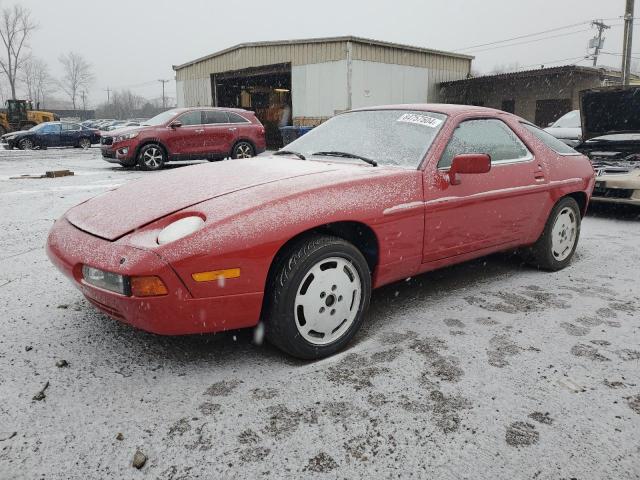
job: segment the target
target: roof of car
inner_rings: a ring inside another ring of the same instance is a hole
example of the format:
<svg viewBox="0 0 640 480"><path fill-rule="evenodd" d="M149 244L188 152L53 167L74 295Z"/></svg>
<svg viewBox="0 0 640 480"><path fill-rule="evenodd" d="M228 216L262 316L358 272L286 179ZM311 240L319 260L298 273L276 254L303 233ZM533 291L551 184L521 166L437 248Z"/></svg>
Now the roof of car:
<svg viewBox="0 0 640 480"><path fill-rule="evenodd" d="M379 110L403 110L424 111L428 111L446 114L449 115L456 115L464 113L473 113L494 115L499 113L503 114L507 113L493 108L467 105L449 104L436 104L424 103L422 104L400 104L376 106L354 109L354 111Z"/></svg>
<svg viewBox="0 0 640 480"><path fill-rule="evenodd" d="M252 113L251 111L244 109L240 108L224 107L200 106L196 107L182 107L170 109L176 111L183 112L195 110L217 110L224 111L239 112Z"/></svg>

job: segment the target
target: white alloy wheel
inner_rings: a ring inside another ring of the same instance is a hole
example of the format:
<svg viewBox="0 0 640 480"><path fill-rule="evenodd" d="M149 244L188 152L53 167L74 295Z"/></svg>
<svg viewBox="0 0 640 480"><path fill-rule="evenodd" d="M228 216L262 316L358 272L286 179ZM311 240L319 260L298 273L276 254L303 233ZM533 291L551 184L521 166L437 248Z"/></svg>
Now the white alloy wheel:
<svg viewBox="0 0 640 480"><path fill-rule="evenodd" d="M306 274L298 287L294 307L295 322L300 335L308 342L315 345L326 345L336 341L346 333L357 317L360 306L362 291L362 284L358 271L351 262L341 257L330 257L321 260L314 265Z"/></svg>
<svg viewBox="0 0 640 480"><path fill-rule="evenodd" d="M85 150L91 147L91 141L87 138L82 138L79 143L79 146L83 149Z"/></svg>
<svg viewBox="0 0 640 480"><path fill-rule="evenodd" d="M577 234L578 222L574 210L568 207L564 207L557 215L551 233L552 254L555 259L560 262L564 260L573 252L575 243L577 239Z"/></svg>
<svg viewBox="0 0 640 480"><path fill-rule="evenodd" d="M233 156L237 159L246 158L251 158L253 155L252 147L248 144L246 143L242 143L238 145L237 145L235 149L235 156Z"/></svg>
<svg viewBox="0 0 640 480"><path fill-rule="evenodd" d="M154 146L147 149L143 154L143 161L146 166L150 169L155 169L162 165L163 154L159 148Z"/></svg>

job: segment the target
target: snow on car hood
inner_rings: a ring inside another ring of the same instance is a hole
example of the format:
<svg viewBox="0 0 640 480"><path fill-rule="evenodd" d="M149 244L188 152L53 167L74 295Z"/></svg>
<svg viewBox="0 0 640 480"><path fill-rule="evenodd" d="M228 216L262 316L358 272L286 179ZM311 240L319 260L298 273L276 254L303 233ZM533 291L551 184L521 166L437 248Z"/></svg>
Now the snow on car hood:
<svg viewBox="0 0 640 480"><path fill-rule="evenodd" d="M237 161L228 161L185 167L161 173L149 173L147 178L126 185L93 198L69 210L66 215L67 220L76 227L88 233L107 240L113 241L147 224L170 214L219 196L269 183L301 176L325 173L335 170L338 166L325 163L293 160L282 158L257 157L252 159Z"/></svg>

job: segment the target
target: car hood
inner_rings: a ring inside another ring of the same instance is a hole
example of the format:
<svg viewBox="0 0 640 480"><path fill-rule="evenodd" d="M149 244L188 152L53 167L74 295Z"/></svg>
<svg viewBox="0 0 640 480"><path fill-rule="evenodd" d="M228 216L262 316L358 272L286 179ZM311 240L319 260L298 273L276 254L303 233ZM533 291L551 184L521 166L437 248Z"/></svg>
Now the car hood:
<svg viewBox="0 0 640 480"><path fill-rule="evenodd" d="M4 134L1 138L7 139L8 138L17 138L26 136L34 132L30 132L27 130L23 130L21 131L17 131Z"/></svg>
<svg viewBox="0 0 640 480"><path fill-rule="evenodd" d="M612 134L640 132L640 87L607 87L588 90L580 92L580 105L583 137L585 141L593 138Z"/></svg>
<svg viewBox="0 0 640 480"><path fill-rule="evenodd" d="M148 178L130 183L89 200L69 210L66 215L68 221L81 230L98 237L113 241L158 219L208 200L238 191L296 177L312 175L321 175L344 167L336 164L294 160L276 157L257 157L252 159L237 161L226 161L179 168L172 171L150 174Z"/></svg>

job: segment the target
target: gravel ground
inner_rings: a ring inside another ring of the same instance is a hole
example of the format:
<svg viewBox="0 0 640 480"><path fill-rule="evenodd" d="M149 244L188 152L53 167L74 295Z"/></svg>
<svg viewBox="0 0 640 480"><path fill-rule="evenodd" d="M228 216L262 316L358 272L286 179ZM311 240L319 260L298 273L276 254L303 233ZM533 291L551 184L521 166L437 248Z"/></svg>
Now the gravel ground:
<svg viewBox="0 0 640 480"><path fill-rule="evenodd" d="M266 345L253 345L251 330L204 336L166 338L132 330L94 310L47 260L43 247L51 223L72 205L149 172L127 171L101 161L98 150L49 150L45 152L0 152L0 311L0 479L187 478L568 478L640 478L640 222L639 211L598 208L584 220L580 246L573 265L560 273L543 273L521 266L513 256L498 255L414 278L375 291L365 327L346 351L329 359L312 363L299 362ZM42 173L55 169L73 169L73 178L10 180L11 176Z"/></svg>

